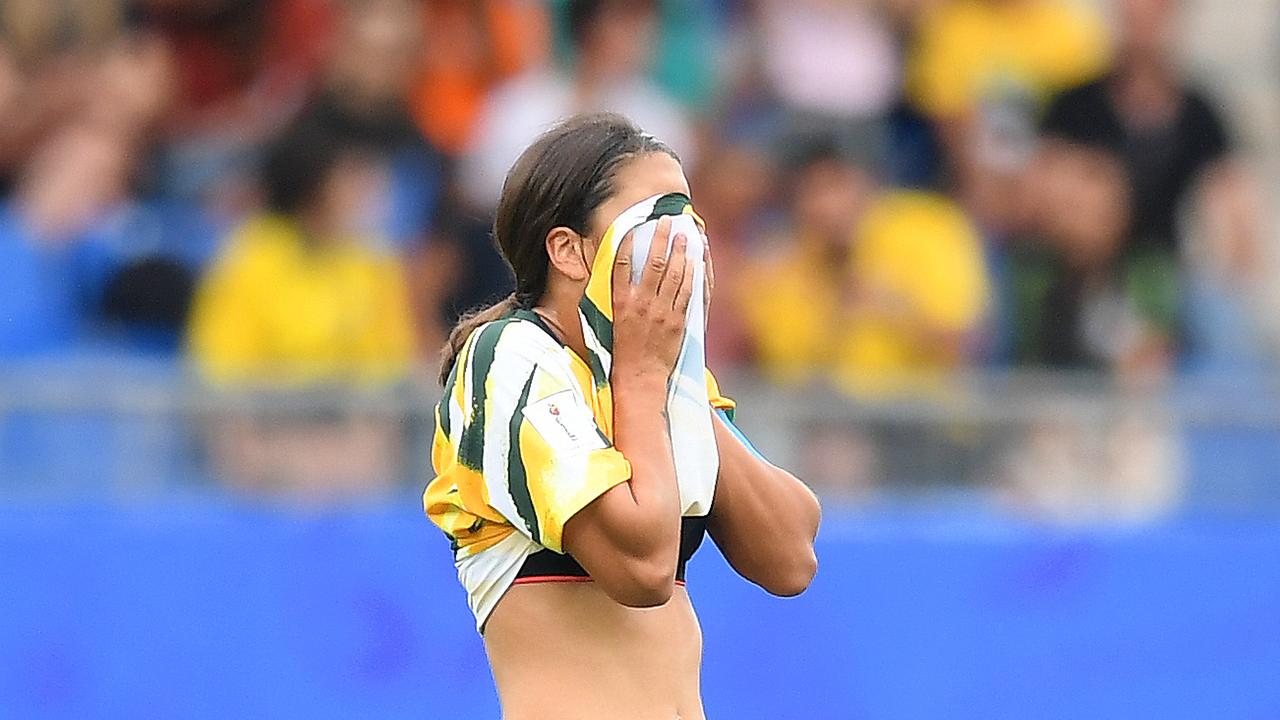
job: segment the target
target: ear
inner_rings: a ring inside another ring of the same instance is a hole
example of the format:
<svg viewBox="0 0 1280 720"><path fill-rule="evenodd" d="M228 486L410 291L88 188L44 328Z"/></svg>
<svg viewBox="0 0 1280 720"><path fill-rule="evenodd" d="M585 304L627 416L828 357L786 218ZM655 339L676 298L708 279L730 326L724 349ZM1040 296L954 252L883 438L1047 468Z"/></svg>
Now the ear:
<svg viewBox="0 0 1280 720"><path fill-rule="evenodd" d="M590 276L589 258L586 257L585 239L575 231L567 227L560 226L552 229L548 234L545 242L549 260L553 269L568 279L577 282L585 282Z"/></svg>

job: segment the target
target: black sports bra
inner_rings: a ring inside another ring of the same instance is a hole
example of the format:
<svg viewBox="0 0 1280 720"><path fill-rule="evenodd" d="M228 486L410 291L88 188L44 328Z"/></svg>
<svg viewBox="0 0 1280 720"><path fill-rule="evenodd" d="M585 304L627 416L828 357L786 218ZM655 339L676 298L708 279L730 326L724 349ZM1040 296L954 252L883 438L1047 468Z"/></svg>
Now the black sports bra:
<svg viewBox="0 0 1280 720"><path fill-rule="evenodd" d="M520 569L514 583L563 582L589 581L590 577L586 570L569 554L560 554L545 548L527 557ZM685 581L686 564L701 545L706 530L707 520L706 516L682 517L680 543L680 551L676 571L676 581L682 585Z"/></svg>

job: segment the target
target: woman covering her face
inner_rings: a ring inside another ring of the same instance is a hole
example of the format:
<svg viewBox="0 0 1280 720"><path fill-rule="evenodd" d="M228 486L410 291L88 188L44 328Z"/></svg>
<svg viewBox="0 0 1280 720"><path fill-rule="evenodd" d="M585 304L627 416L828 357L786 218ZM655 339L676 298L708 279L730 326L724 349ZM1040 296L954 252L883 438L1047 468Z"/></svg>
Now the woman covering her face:
<svg viewBox="0 0 1280 720"><path fill-rule="evenodd" d="M525 151L507 175L494 226L495 238L516 276L516 293L494 306L462 320L446 347L433 456L437 476L424 493L425 512L451 539L458 573L482 633L507 720L586 718L703 718L699 688L701 631L685 588L685 565L708 532L737 572L777 596L802 593L817 570L813 546L820 510L814 495L792 475L766 462L733 426L732 406L703 367L701 337L713 279L709 252L679 160L668 147L618 115L578 115L544 134Z"/></svg>

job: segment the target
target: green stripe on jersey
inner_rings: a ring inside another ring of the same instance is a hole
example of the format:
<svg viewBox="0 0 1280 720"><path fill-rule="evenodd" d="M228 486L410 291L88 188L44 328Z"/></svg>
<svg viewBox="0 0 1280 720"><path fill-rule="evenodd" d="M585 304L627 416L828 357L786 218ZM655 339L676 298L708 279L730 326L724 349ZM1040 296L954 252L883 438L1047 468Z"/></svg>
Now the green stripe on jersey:
<svg viewBox="0 0 1280 720"><path fill-rule="evenodd" d="M475 341L469 360L472 381L471 406L471 418L464 428L458 450L458 461L464 466L480 472L483 468L484 446L485 409L487 397L487 377L494 360L496 346L506 325L511 320L498 320L483 328Z"/></svg>
<svg viewBox="0 0 1280 720"><path fill-rule="evenodd" d="M443 395L437 406L437 420L444 437L451 437L451 416L449 409L453 393L455 389L460 362L456 360L448 375L443 390Z"/></svg>
<svg viewBox="0 0 1280 720"><path fill-rule="evenodd" d="M588 325L601 345L611 351L613 343L612 321L605 316L601 309L597 308L589 299L584 296L579 305Z"/></svg>
<svg viewBox="0 0 1280 720"><path fill-rule="evenodd" d="M680 193L670 193L661 197L656 201L652 210L646 221L651 221L665 215L680 215L684 213L685 208L692 204L689 197Z"/></svg>
<svg viewBox="0 0 1280 720"><path fill-rule="evenodd" d="M532 384L537 371L535 367L525 384L510 420L507 480L509 491L518 513L525 523L534 542L540 542L540 530L528 483L527 474L520 447L520 430L524 420L524 410L530 394Z"/></svg>
<svg viewBox="0 0 1280 720"><path fill-rule="evenodd" d="M594 387L598 390L608 384L608 376L605 371L602 360L595 350L588 347L589 365L594 383Z"/></svg>

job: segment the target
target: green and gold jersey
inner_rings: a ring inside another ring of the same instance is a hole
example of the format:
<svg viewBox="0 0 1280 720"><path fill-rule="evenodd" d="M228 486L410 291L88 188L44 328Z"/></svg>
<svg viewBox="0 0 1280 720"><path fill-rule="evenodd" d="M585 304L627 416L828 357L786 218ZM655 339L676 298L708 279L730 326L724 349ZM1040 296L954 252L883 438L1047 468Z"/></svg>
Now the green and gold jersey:
<svg viewBox="0 0 1280 720"><path fill-rule="evenodd" d="M632 475L629 463L613 445L613 414L611 388L582 358L551 335L533 311L518 311L477 328L466 341L449 375L436 414L432 464L437 474L424 493L425 514L451 538L457 570L480 628L517 576L526 558L544 548L561 554L564 524L587 504ZM715 488L698 488L696 497L681 496L685 514L706 514ZM709 405L730 412L734 403L720 395L714 378L706 372Z"/></svg>

